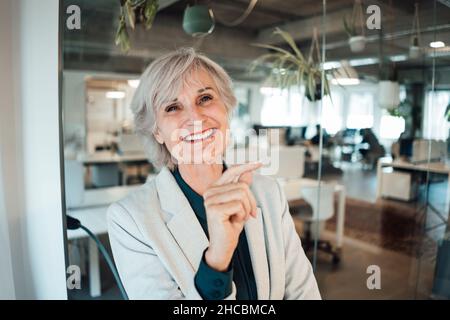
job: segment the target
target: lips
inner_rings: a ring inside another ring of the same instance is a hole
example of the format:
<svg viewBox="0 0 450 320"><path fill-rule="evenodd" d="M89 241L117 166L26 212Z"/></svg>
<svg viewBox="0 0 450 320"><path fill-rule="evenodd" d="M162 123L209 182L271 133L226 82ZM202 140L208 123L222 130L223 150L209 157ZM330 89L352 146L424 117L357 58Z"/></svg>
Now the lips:
<svg viewBox="0 0 450 320"><path fill-rule="evenodd" d="M186 142L193 143L206 140L207 139L213 136L214 134L217 130L216 128L210 128L198 133L193 133L181 138L181 140L185 141Z"/></svg>

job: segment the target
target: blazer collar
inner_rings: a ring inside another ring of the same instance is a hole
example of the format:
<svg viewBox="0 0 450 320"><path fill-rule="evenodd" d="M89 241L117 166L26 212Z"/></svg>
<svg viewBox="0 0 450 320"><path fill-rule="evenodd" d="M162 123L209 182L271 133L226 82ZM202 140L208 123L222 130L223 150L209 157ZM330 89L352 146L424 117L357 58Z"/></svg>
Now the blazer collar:
<svg viewBox="0 0 450 320"><path fill-rule="evenodd" d="M188 201L182 192L172 174L167 167L163 167L155 180L159 199L162 210L171 214L171 218L167 223L168 228L188 260L194 272L196 272L200 263L204 250L208 247L209 242L199 222ZM264 228L263 216L261 208L257 206L257 219L251 218L245 224L245 230L258 293L258 299L269 299L269 293L270 292L268 258L265 240L266 238Z"/></svg>
<svg viewBox="0 0 450 320"><path fill-rule="evenodd" d="M261 208L257 206L257 217L249 219L244 226L246 234L253 269L257 288L258 298L260 300L268 300L269 298L270 287L269 280L269 273L268 258L265 241L266 238L264 230L263 216Z"/></svg>
<svg viewBox="0 0 450 320"><path fill-rule="evenodd" d="M156 183L161 209L173 215L166 225L189 261L194 271L197 270L204 251L208 246L209 242L199 222L188 201L182 192L172 174L167 167L164 166L156 178Z"/></svg>

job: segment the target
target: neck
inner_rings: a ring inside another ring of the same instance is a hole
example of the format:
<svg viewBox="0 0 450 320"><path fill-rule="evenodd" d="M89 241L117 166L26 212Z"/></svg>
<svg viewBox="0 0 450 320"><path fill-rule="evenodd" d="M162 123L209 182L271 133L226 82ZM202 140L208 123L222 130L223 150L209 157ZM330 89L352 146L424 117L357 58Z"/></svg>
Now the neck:
<svg viewBox="0 0 450 320"><path fill-rule="evenodd" d="M223 171L223 164L187 164L185 165L179 165L178 169L183 180L196 192L201 195L221 176Z"/></svg>

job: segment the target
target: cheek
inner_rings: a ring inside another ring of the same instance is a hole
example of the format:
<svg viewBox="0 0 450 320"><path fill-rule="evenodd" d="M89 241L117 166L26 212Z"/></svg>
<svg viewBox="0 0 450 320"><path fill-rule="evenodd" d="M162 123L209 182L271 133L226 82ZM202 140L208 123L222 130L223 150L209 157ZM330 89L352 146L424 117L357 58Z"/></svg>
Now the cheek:
<svg viewBox="0 0 450 320"><path fill-rule="evenodd" d="M212 116L213 118L214 119L219 122L222 128L223 129L227 129L229 125L229 119L226 107L222 104L220 104L213 108Z"/></svg>
<svg viewBox="0 0 450 320"><path fill-rule="evenodd" d="M175 143L176 136L175 138L174 133L175 135L177 127L177 123L171 119L163 119L159 121L158 121L157 125L158 127L158 131L160 139L162 139L164 144L168 147L169 147Z"/></svg>

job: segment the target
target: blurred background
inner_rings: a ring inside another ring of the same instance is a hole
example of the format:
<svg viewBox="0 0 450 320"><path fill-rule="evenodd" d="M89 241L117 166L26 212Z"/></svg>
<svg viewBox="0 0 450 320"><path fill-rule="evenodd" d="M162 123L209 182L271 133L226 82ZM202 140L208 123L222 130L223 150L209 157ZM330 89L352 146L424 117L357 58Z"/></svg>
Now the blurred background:
<svg viewBox="0 0 450 320"><path fill-rule="evenodd" d="M130 103L141 73L149 63L166 52L189 45L218 62L232 77L238 104L232 119L233 148L245 151L253 137L266 136L272 129L279 133L279 139L268 144L279 149L280 168L275 175L285 189L297 230L313 266L324 299L450 299L450 247L449 228L450 188L448 154L450 92L450 2L446 0L327 0L226 0L204 1L166 0L153 1L107 0L62 0L60 14L65 19L69 16L68 7L75 5L81 9L80 29L62 28L62 102L66 213L77 218L100 238L103 244L109 249L105 217L106 207L157 174L134 133ZM67 263L82 266L82 290L68 290L70 299L119 299L120 295L111 273L93 241L81 230L67 230ZM139 15L145 7L157 3L158 7L151 22ZM368 281L375 269L380 271L382 283ZM284 62L280 49L293 53L293 62ZM273 34L279 27L285 34Z"/></svg>

